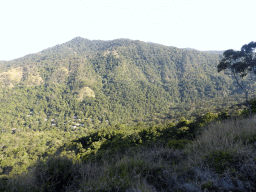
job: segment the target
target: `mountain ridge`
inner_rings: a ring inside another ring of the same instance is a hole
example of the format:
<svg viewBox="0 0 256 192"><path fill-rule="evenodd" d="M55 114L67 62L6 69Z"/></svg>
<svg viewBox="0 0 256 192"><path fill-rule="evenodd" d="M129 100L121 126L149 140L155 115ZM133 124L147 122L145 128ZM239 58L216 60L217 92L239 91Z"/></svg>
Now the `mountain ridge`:
<svg viewBox="0 0 256 192"><path fill-rule="evenodd" d="M165 47L173 47L178 49L193 50L201 52L205 52L216 53L222 54L224 51L213 50L205 51L201 51L194 48L178 48L174 46L169 46L157 43L151 42L146 42L139 40L132 40L128 38L119 38L112 40L91 40L86 38L80 37L82 36L78 36L66 42L60 44L54 45L56 46L49 47L40 51L36 53L29 53L21 57L9 60L1 60L0 62L7 62L23 58L24 57L30 56L36 54L38 54L47 53L49 49L50 50L57 48L60 46L64 46L62 45L68 46L73 43L83 43L89 45L90 48L95 47L95 45L99 45L103 43L120 41L135 42L140 42L145 43L162 46Z"/></svg>

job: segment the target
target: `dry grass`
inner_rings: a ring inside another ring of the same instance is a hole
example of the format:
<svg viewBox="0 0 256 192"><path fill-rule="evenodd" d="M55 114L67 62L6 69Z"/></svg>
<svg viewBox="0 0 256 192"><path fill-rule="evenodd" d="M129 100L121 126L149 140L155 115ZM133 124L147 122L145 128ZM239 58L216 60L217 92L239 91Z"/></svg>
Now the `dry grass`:
<svg viewBox="0 0 256 192"><path fill-rule="evenodd" d="M64 67L62 67L58 69L61 73L63 73L67 75L68 73L68 69Z"/></svg>
<svg viewBox="0 0 256 192"><path fill-rule="evenodd" d="M110 54L112 54L118 58L119 58L119 54L118 54L117 50L108 50L103 53L105 55L103 56Z"/></svg>
<svg viewBox="0 0 256 192"><path fill-rule="evenodd" d="M244 146L242 140L237 140L238 136L240 136L244 134L256 134L256 125L255 118L253 117L251 118L234 120L228 120L220 122L217 122L210 124L204 128L204 130L203 134L196 139L197 140L193 142L192 149L189 150L191 150L195 153L204 153L219 150L239 149L244 148Z"/></svg>
<svg viewBox="0 0 256 192"><path fill-rule="evenodd" d="M31 73L28 77L27 82L27 86L39 85L43 83L43 79L41 77L38 73L32 75Z"/></svg>
<svg viewBox="0 0 256 192"><path fill-rule="evenodd" d="M256 175L256 157L254 143L255 138L249 138L256 134L256 129L255 118L254 118L226 120L226 121L212 123L205 127L203 133L191 145L187 146L186 151L190 155L184 165L187 166L187 170L191 169L195 179L193 182L195 187L200 182L200 188L209 191L233 191L231 190L240 191L255 191Z"/></svg>
<svg viewBox="0 0 256 192"><path fill-rule="evenodd" d="M88 87L85 87L80 90L79 91L77 98L80 102L81 101L86 97L95 97L95 94L93 90Z"/></svg>
<svg viewBox="0 0 256 192"><path fill-rule="evenodd" d="M17 67L19 68L14 68L9 70L5 72L0 73L0 82L4 84L4 85L9 87L12 88L16 83L20 83L24 75L21 67ZM28 86L36 85L40 85L43 81L43 80L39 74L38 72L34 72L33 74L29 74L26 81Z"/></svg>
<svg viewBox="0 0 256 192"><path fill-rule="evenodd" d="M6 81L10 82L14 82L19 83L21 81L23 73L22 72L21 68L19 67L20 68L15 68L11 69L6 72L4 72L0 73L0 82L6 82Z"/></svg>

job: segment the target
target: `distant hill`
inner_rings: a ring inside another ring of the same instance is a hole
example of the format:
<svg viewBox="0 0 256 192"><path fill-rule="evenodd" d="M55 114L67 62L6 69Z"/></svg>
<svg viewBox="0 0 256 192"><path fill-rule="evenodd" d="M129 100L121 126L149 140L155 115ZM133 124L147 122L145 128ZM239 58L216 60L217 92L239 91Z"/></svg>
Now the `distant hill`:
<svg viewBox="0 0 256 192"><path fill-rule="evenodd" d="M166 119L171 119L182 115L187 116L197 109L203 110L209 107L215 108L216 105L203 106L203 102L209 102L213 100L218 100L224 96L233 95L241 92L229 77L217 73L217 64L223 55L210 52L202 52L193 49L189 50L126 39L118 39L109 41L95 40L91 41L80 37L76 37L70 41L18 59L2 63L0 67L1 103L0 118L9 129L14 126L42 128L51 126L51 122L43 121L48 117L59 119L59 127L63 125L65 117L77 115L88 128L104 127L108 124L148 121L162 122ZM31 110L37 112L37 120L27 117ZM64 125L68 129L72 125Z"/></svg>
<svg viewBox="0 0 256 192"><path fill-rule="evenodd" d="M207 51L202 51L204 52L216 54L223 54L224 52L225 51L220 51L211 50ZM186 50L190 50L199 51L199 50L192 48L182 48Z"/></svg>
<svg viewBox="0 0 256 192"><path fill-rule="evenodd" d="M225 52L223 51L216 51L212 50L214 51L205 51L205 52L217 54L223 54Z"/></svg>
<svg viewBox="0 0 256 192"><path fill-rule="evenodd" d="M192 50L199 51L199 50L192 48L181 48L187 50Z"/></svg>

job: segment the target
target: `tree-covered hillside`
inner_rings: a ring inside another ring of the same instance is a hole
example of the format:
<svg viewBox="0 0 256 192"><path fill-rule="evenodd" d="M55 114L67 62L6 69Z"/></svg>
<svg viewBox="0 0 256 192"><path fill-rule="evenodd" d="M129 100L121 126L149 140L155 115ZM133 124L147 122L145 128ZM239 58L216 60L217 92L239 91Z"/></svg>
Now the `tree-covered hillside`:
<svg viewBox="0 0 256 192"><path fill-rule="evenodd" d="M1 89L0 93L1 105L0 113L1 117L2 131L9 131L13 128L26 129L50 129L54 126L64 130L76 126L77 122L71 121L74 115L80 119L79 128L84 129L98 128L121 123L147 121L153 123L162 123L166 119L173 119L180 116L187 116L196 111L204 113L210 106L213 110L217 110L216 105L209 104L217 102L221 104L226 102L223 97L240 93L238 88L229 77L217 73L216 67L222 56L218 54L214 54L192 50L187 50L155 44L125 39L119 39L111 41L92 41L78 37L66 43L21 58L6 62L2 62L0 68L0 77ZM203 106L206 101L208 106Z"/></svg>
<svg viewBox="0 0 256 192"><path fill-rule="evenodd" d="M18 132L14 134L8 133L0 136L0 183L0 191L37 191L41 192L46 191L134 191L199 191L255 191L255 172L256 168L255 155L255 118L244 119L248 111L243 111L243 115L232 119L225 113L214 114L209 112L195 121L182 119L176 124L170 123L164 126L146 126L141 123L135 126L124 126L118 125L97 130L92 130L85 134L54 129L42 131ZM256 101L252 99L251 103L254 113L256 108Z"/></svg>

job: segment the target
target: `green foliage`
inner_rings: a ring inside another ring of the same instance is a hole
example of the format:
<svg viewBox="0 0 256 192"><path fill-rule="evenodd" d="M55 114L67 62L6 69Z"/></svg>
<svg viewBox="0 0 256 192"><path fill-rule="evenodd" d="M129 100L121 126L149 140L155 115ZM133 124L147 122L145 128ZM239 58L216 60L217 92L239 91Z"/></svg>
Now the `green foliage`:
<svg viewBox="0 0 256 192"><path fill-rule="evenodd" d="M229 69L234 73L235 73L239 74L242 78L246 76L249 72L255 73L255 65L256 58L255 60L255 55L254 51L256 46L256 42L251 42L248 44L246 44L242 46L241 51L227 50L223 53L224 58L221 60L218 66L218 72L223 71L221 70Z"/></svg>
<svg viewBox="0 0 256 192"><path fill-rule="evenodd" d="M218 120L218 115L210 112L205 113L207 114L202 115L202 116L197 118L197 120L191 123L190 122L189 128L190 126L190 133L195 137L196 135L200 135L202 132L203 131L202 128L206 125L217 120Z"/></svg>
<svg viewBox="0 0 256 192"><path fill-rule="evenodd" d="M224 120L229 118L231 116L228 114L228 110L224 110L218 114L218 117L220 120Z"/></svg>
<svg viewBox="0 0 256 192"><path fill-rule="evenodd" d="M179 119L181 120L177 123L176 127L179 128L189 125L190 122L183 117Z"/></svg>
<svg viewBox="0 0 256 192"><path fill-rule="evenodd" d="M252 99L250 102L251 108L252 108L252 112L256 112L256 99Z"/></svg>
<svg viewBox="0 0 256 192"><path fill-rule="evenodd" d="M202 124L202 126L211 122L217 119L218 115L216 114L214 114L210 112L206 113L205 116L204 114L200 120Z"/></svg>
<svg viewBox="0 0 256 192"><path fill-rule="evenodd" d="M65 143L75 138L76 137L71 135L61 131L55 133L52 129L51 131L40 132L36 131L24 133L18 133L19 135L14 134L10 134L0 135L0 139L2 143L0 145L0 158L1 156L0 163L0 175L6 175L21 174L22 172L26 172L26 169L33 164L40 158L46 158L56 153L58 148Z"/></svg>
<svg viewBox="0 0 256 192"><path fill-rule="evenodd" d="M249 101L250 107L251 107L251 111L252 113L256 113L256 100L254 97L253 99ZM241 111L241 115L245 117L248 117L250 114L250 110L249 109L245 109Z"/></svg>

